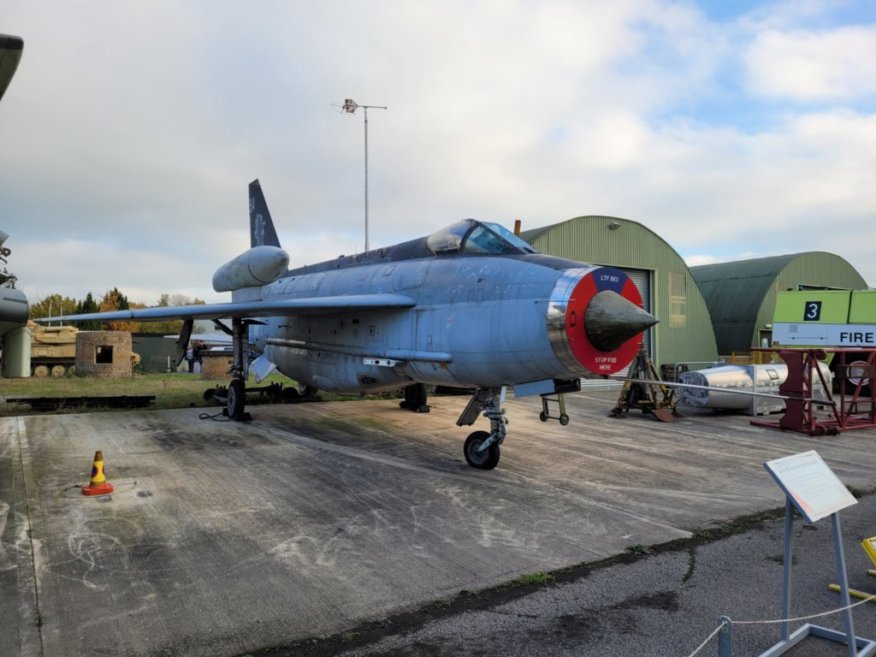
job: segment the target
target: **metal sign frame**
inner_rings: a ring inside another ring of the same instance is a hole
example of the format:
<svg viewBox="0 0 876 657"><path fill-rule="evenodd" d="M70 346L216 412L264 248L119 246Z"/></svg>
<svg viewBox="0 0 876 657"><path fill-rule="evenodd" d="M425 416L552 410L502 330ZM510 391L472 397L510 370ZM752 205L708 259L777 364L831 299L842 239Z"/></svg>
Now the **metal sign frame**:
<svg viewBox="0 0 876 657"><path fill-rule="evenodd" d="M761 654L760 657L776 657L785 653L810 635L836 642L847 644L849 657L871 657L876 654L876 641L855 636L849 592L846 566L843 548L839 511L857 502L816 452L810 451L766 462L764 466L786 495L784 530L783 576L782 640ZM840 584L841 603L844 608L845 633L808 623L791 633L790 629L791 601L791 577L793 538L793 516L795 508L811 523L830 515L832 526L837 574Z"/></svg>

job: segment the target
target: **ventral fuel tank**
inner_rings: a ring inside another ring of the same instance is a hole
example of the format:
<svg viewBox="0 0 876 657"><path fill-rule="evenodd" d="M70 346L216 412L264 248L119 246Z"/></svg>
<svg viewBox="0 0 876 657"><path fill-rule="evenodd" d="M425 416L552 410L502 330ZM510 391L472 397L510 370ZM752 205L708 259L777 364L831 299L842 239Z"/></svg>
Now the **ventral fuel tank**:
<svg viewBox="0 0 876 657"><path fill-rule="evenodd" d="M232 291L248 287L261 286L274 282L288 270L289 256L283 249L274 246L262 245L253 247L224 265L217 270L213 277L213 287L216 292L223 292Z"/></svg>

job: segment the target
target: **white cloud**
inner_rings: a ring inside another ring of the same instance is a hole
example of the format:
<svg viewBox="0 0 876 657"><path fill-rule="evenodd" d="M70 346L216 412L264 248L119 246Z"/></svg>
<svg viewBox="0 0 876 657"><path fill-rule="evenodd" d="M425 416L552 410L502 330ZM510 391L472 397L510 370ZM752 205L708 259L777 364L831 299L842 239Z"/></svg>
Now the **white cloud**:
<svg viewBox="0 0 876 657"><path fill-rule="evenodd" d="M39 4L10 0L4 30L24 36L26 46L19 71L0 107L0 228L11 234L12 266L21 283L76 296L118 285L133 300L150 302L164 291L211 299L210 279L215 269L247 247L246 184L260 177L282 242L296 266L361 250L363 214L363 114L341 115L329 106L345 97L390 108L369 112L369 157L372 246L380 246L427 234L464 216L511 222L520 217L529 228L597 212L643 221L681 252L706 254L823 249L841 253L876 283L876 263L868 253L876 207L867 186L876 151L873 109L860 100L876 80L860 34L872 32L866 24L822 32L793 24L793 12L765 4L747 18L716 25L690 3L632 0L611 3L543 2L395 2L259 3L142 1L116 7L97 2ZM824 67L810 80L784 80L781 69L814 66L807 57ZM752 82L782 95L744 96L744 67L759 74ZM819 111L776 102L782 97L819 100ZM735 109L758 114L753 126L736 117ZM832 40L839 34L851 35L851 46ZM858 53L843 71L845 52Z"/></svg>
<svg viewBox="0 0 876 657"><path fill-rule="evenodd" d="M161 292L185 294L194 297L204 298L204 281L209 288L214 266L201 264L185 258L168 257L158 252L141 250L127 244L121 247L118 243L64 239L57 241L17 241L10 263L19 278L19 286L33 302L53 293L80 299L90 290L98 300L107 290L118 287L131 301L153 305L158 302ZM215 300L223 300L214 294Z"/></svg>
<svg viewBox="0 0 876 657"><path fill-rule="evenodd" d="M802 31L782 32L770 29L756 37L745 55L749 87L753 93L774 98L787 98L799 101L835 101L871 96L876 92L876 25L839 28L824 32Z"/></svg>
<svg viewBox="0 0 876 657"><path fill-rule="evenodd" d="M713 264L721 261L716 256L703 254L699 255L692 255L684 257L685 263L690 267L692 267L709 264Z"/></svg>

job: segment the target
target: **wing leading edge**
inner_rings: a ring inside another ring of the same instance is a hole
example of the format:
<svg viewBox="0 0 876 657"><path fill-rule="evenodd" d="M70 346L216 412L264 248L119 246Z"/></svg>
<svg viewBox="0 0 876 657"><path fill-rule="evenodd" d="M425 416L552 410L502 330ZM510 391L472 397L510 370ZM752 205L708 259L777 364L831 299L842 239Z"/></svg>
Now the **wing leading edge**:
<svg viewBox="0 0 876 657"><path fill-rule="evenodd" d="M417 305L413 299L405 295L389 293L350 295L293 299L265 300L181 306L169 306L93 313L36 319L40 323L64 321L115 321L120 320L151 321L162 321L174 319L216 319L264 317L290 315L313 315L360 311L390 311L411 308Z"/></svg>

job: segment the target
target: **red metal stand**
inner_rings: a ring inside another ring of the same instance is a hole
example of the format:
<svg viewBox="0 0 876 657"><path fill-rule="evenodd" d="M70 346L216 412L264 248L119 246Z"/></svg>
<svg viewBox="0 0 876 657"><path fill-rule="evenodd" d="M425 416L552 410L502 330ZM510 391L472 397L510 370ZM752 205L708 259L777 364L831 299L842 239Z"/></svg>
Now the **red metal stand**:
<svg viewBox="0 0 876 657"><path fill-rule="evenodd" d="M876 427L876 349L853 349L826 348L822 349L761 349L757 350L778 353L788 366L788 377L779 389L780 394L786 397L786 410L780 421L752 420L753 425L805 433L811 436L834 435L845 430ZM827 353L835 353L834 369L839 385L838 401L834 396L830 384L817 364L826 358ZM865 355L868 360L846 363L846 357L852 353ZM818 384L823 388L824 399L813 400L813 390ZM848 379L857 379L855 389L849 394L845 391Z"/></svg>

